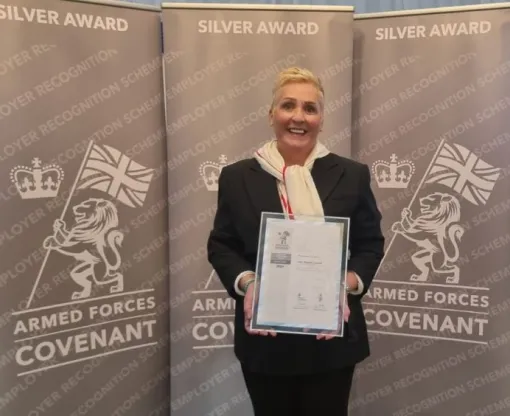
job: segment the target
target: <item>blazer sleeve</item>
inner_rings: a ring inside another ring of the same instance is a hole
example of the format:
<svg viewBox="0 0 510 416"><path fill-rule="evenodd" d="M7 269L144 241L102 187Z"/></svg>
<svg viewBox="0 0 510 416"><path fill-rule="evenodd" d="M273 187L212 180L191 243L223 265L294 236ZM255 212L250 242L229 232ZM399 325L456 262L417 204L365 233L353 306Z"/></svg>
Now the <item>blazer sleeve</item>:
<svg viewBox="0 0 510 416"><path fill-rule="evenodd" d="M363 165L362 176L360 181L359 198L355 213L351 219L350 232L350 257L348 265L348 269L355 272L363 282L363 290L358 296L363 296L368 291L369 287L373 280L384 254L384 245L385 241L381 227L381 221L382 217L377 205L370 183L370 172L367 165Z"/></svg>
<svg viewBox="0 0 510 416"><path fill-rule="evenodd" d="M244 245L237 232L233 222L232 208L227 197L235 192L229 180L229 175L232 174L226 167L220 172L219 181L217 208L212 228L207 242L208 260L216 272L223 285L231 297L237 300L240 296L235 289L235 285L236 279L241 273L252 269L250 263L243 257Z"/></svg>

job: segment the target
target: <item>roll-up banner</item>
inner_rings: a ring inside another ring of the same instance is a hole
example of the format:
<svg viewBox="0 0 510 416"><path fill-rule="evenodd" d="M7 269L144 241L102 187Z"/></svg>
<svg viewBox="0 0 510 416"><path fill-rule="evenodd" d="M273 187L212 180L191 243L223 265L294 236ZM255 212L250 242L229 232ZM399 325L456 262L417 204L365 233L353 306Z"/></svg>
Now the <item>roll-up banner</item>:
<svg viewBox="0 0 510 416"><path fill-rule="evenodd" d="M380 414L390 416L429 415L469 415L508 414L510 406L509 356L510 322L507 317L510 288L509 248L510 244L510 50L510 4L496 6L437 9L398 14L360 15L355 18L354 58L363 62L354 68L353 105L353 156L369 165L387 239L386 254L371 288L364 299L364 309L371 337L372 356L357 368L350 412L353 416Z"/></svg>
<svg viewBox="0 0 510 416"><path fill-rule="evenodd" d="M160 10L118 3L18 0L0 4L0 212L0 414L8 416L74 415L148 415L164 404L168 391L168 271L168 232L166 156L160 21Z"/></svg>
<svg viewBox="0 0 510 416"><path fill-rule="evenodd" d="M168 152L170 221L171 413L177 415L227 414L232 415L251 415L251 409L239 365L233 353L233 323L234 305L207 260L206 244L216 210L218 177L223 167L240 159L250 158L258 147L273 137L268 118L273 84L280 70L294 66L306 67L321 77L325 87L325 123L321 141L335 153L350 156L350 136L352 73L352 7L253 6L197 4L163 4Z"/></svg>

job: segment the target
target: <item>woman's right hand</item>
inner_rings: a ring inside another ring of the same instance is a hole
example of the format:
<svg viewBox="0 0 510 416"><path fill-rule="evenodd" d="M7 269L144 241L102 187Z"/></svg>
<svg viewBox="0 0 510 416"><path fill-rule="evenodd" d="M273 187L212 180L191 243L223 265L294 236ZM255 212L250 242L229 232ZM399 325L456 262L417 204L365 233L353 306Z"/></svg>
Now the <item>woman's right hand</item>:
<svg viewBox="0 0 510 416"><path fill-rule="evenodd" d="M244 323L245 329L249 334L253 335L257 335L268 336L266 335L276 336L276 331L271 331L263 330L265 331L257 330L253 330L250 328L252 317L253 306L254 298L254 285L252 282L249 286L244 297Z"/></svg>

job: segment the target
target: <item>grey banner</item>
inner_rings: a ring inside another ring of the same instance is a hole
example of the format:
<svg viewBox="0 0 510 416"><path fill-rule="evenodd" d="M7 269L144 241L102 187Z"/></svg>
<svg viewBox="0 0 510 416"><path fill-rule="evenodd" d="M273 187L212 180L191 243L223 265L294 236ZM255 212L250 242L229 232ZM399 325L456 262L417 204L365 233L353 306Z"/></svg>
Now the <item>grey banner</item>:
<svg viewBox="0 0 510 416"><path fill-rule="evenodd" d="M510 137L509 133L510 13L504 9L474 10L443 10L437 13L374 17L363 16L355 20L354 57L364 62L354 68L353 137L353 155L371 167L377 199L384 218L383 222L388 244L386 255L370 290L364 299L364 308L371 335L372 356L357 369L350 414L354 416L380 414L391 416L430 415L463 415L509 414L509 390L508 348L510 325L506 315L510 290L508 251L510 240Z"/></svg>
<svg viewBox="0 0 510 416"><path fill-rule="evenodd" d="M171 373L171 412L176 415L250 415L251 409L232 346L234 302L226 293L207 260L206 243L216 209L218 175L223 166L243 158L250 158L261 144L272 138L268 117L272 85L279 71L290 66L308 67L322 78L326 92L326 120L321 139L332 151L350 156L350 133L352 73L352 8L255 8L189 5L185 7L163 8L163 17L166 64L165 69L169 171L170 237Z"/></svg>
<svg viewBox="0 0 510 416"><path fill-rule="evenodd" d="M147 10L63 1L20 0L0 5L0 144L0 266L0 414L7 416L76 415L156 415L159 407L164 407L168 392L168 260L166 150L159 12Z"/></svg>

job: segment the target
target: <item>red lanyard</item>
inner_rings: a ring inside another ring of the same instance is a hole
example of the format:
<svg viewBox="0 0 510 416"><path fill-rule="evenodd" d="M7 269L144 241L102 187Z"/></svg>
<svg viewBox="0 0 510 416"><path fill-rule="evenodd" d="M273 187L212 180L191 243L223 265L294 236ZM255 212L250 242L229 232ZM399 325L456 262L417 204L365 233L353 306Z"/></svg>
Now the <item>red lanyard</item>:
<svg viewBox="0 0 510 416"><path fill-rule="evenodd" d="M284 210L291 216L293 216L293 212L290 203L285 197L282 192L281 197L281 198ZM288 166L284 166L282 174L283 176L283 185L285 189L285 193L286 191L285 174L287 167Z"/></svg>

